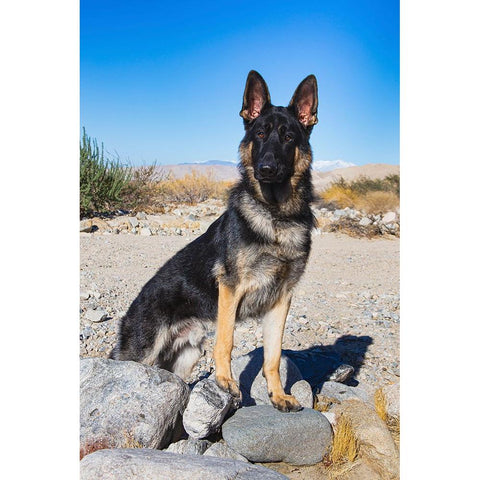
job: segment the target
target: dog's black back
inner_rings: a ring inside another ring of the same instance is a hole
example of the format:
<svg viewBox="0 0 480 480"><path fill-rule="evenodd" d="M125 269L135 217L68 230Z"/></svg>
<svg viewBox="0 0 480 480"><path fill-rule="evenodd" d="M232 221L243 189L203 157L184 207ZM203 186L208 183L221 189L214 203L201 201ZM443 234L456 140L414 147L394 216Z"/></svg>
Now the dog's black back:
<svg viewBox="0 0 480 480"><path fill-rule="evenodd" d="M271 105L267 86L258 73L252 71L247 81L241 115L244 119L245 135L240 145L240 181L231 189L227 210L209 228L204 234L189 244L163 265L154 276L143 288L121 321L118 342L110 357L122 360L134 360L149 364L156 364L185 378L201 353L205 322L213 321L217 318L218 282L234 288L241 285L245 292L237 311L237 320L263 316L284 296L292 290L303 272L309 255L314 218L309 205L312 201L310 132L316 121L316 78L310 75L298 87L288 107L278 107Z"/></svg>

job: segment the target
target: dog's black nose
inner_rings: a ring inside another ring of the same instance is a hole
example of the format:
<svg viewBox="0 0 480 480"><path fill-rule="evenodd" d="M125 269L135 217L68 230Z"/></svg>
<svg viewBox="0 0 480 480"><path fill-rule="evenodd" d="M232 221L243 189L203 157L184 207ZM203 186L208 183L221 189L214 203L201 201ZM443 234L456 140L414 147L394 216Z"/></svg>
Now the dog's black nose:
<svg viewBox="0 0 480 480"><path fill-rule="evenodd" d="M263 163L259 165L259 172L263 178L271 178L276 175L277 170L276 166L272 164L268 163Z"/></svg>

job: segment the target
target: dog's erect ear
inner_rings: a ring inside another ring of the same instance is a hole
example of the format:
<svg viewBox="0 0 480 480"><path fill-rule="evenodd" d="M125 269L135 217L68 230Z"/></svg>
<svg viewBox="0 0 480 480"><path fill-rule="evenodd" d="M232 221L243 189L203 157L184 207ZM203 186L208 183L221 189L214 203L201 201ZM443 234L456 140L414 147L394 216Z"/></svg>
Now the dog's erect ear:
<svg viewBox="0 0 480 480"><path fill-rule="evenodd" d="M289 108L293 109L294 113L301 124L305 127L314 126L318 121L317 116L318 98L317 83L315 75L309 75L298 86L289 104Z"/></svg>
<svg viewBox="0 0 480 480"><path fill-rule="evenodd" d="M263 109L271 104L270 96L266 82L258 72L253 70L249 72L246 83L243 99L243 104L239 115L244 119L245 123L252 121L260 115Z"/></svg>

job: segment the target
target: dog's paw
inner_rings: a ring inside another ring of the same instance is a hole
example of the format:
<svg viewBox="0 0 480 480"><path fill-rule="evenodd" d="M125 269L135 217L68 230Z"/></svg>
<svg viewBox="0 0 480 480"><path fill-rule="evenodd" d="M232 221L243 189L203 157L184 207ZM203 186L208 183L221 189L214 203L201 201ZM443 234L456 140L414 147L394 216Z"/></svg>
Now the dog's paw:
<svg viewBox="0 0 480 480"><path fill-rule="evenodd" d="M230 393L234 397L234 401L239 404L242 398L240 390L237 383L231 378L220 376L216 378L216 382L219 387L223 390Z"/></svg>
<svg viewBox="0 0 480 480"><path fill-rule="evenodd" d="M293 395L269 395L272 403L274 407L283 412L296 412L302 410L303 408L297 400Z"/></svg>

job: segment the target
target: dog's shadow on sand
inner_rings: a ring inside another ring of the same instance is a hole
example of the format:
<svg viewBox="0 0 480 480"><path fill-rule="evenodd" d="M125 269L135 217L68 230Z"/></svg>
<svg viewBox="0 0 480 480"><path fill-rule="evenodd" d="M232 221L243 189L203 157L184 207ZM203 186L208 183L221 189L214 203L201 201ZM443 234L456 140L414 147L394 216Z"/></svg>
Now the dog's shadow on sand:
<svg viewBox="0 0 480 480"><path fill-rule="evenodd" d="M364 336L342 335L331 345L316 345L303 350L282 350L282 354L291 359L300 372L302 376L310 385L314 393L320 391L322 386L340 365L347 364L354 368L353 374L345 384L352 386L358 385L356 378L360 368L364 363L366 353L373 340L371 336ZM251 396L252 385L259 372L261 372L263 361L263 346L253 350L247 354L248 360L239 377L239 381L243 396L242 405L253 405L257 402ZM292 386L299 378L294 373L292 368L287 368L285 390L288 394Z"/></svg>

